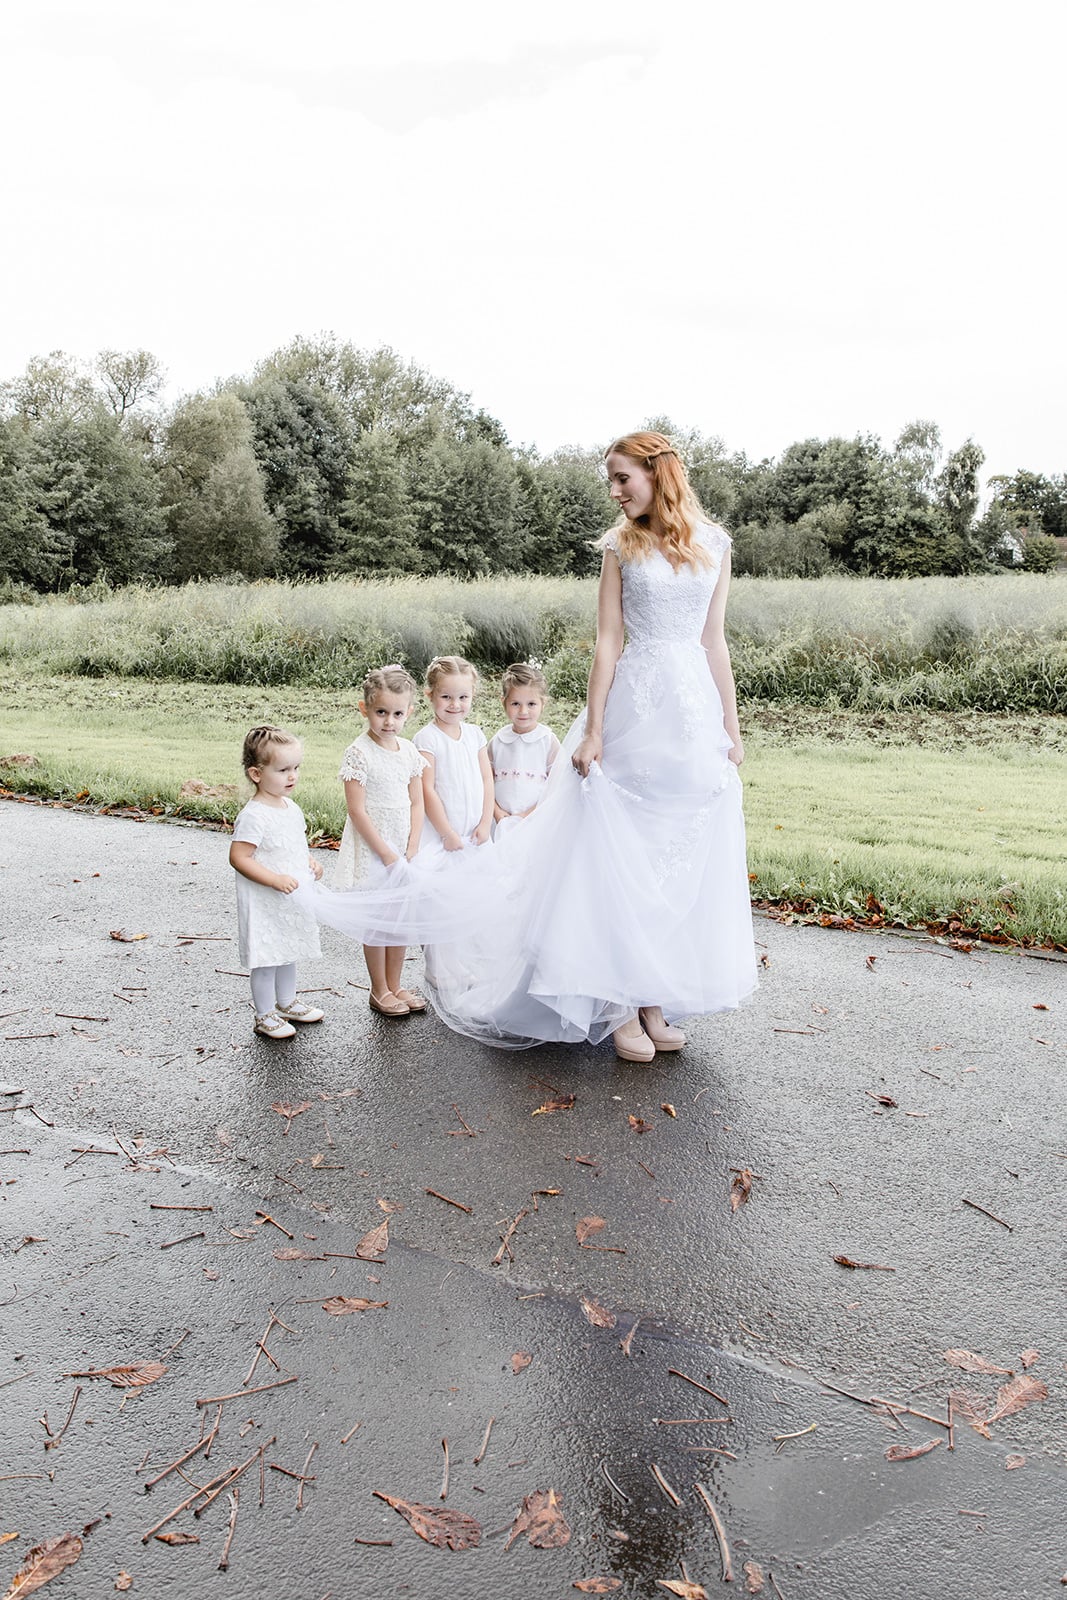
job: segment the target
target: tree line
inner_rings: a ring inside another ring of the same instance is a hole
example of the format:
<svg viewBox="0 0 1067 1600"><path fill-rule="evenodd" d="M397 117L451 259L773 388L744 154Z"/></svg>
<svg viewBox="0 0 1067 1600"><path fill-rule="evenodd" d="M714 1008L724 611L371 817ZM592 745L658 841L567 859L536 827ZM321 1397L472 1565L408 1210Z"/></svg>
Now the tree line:
<svg viewBox="0 0 1067 1600"><path fill-rule="evenodd" d="M590 543L612 519L599 450L562 449L546 454L511 444L500 420L473 407L468 396L385 348L367 351L325 335L295 340L241 376L162 407L163 370L149 351L104 351L88 364L58 352L31 360L22 375L0 385L0 578L10 599L22 591L50 592L94 584L234 577L491 573L591 574L599 561ZM735 534L735 570L754 574L816 576L832 570L892 576L971 572L1003 564L1051 571L1067 531L1067 474L1049 478L1026 470L992 481L992 502L979 516L980 448L972 441L946 452L934 422L912 422L889 449L873 436L801 440L772 461L728 452L720 438L653 418L679 444L701 502Z"/></svg>

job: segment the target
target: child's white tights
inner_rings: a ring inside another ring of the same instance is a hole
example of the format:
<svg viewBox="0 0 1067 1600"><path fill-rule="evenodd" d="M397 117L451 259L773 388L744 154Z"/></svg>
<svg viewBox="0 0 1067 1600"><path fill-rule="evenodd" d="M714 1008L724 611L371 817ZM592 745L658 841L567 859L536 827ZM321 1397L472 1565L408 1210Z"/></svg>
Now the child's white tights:
<svg viewBox="0 0 1067 1600"><path fill-rule="evenodd" d="M295 962L283 965L253 968L250 977L255 1014L262 1017L272 1011L277 1004L286 1007L291 1006L296 996L297 967Z"/></svg>

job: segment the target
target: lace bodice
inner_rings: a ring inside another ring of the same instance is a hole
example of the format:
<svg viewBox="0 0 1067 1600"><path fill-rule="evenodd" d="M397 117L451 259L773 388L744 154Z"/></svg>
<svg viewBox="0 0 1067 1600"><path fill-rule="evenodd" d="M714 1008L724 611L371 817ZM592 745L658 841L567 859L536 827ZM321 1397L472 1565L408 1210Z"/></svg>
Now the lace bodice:
<svg viewBox="0 0 1067 1600"><path fill-rule="evenodd" d="M729 547L729 537L720 526L704 523L698 531L698 541L709 551L713 565L706 567L684 566L676 571L659 551L646 559L634 561L620 560L622 579L622 606L629 646L634 647L653 645L699 643L724 556ZM608 538L607 547L618 554L614 538Z"/></svg>

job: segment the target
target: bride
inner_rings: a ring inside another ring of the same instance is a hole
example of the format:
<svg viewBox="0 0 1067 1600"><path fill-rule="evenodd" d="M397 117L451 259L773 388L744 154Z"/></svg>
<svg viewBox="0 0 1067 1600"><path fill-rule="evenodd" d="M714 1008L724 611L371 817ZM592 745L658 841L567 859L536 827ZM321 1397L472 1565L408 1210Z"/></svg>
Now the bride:
<svg viewBox="0 0 1067 1600"><path fill-rule="evenodd" d="M686 1044L676 1019L735 1008L757 986L738 767L743 756L724 622L731 544L724 530L706 520L670 440L657 432L636 432L615 440L605 456L611 496L620 508L620 519L603 537L596 642L586 709L571 728L541 803L524 822L491 847L391 872L381 888L358 895L315 894L318 917L367 943L434 943L431 998L442 1019L457 1031L504 1048L612 1038L623 1060L647 1063Z"/></svg>

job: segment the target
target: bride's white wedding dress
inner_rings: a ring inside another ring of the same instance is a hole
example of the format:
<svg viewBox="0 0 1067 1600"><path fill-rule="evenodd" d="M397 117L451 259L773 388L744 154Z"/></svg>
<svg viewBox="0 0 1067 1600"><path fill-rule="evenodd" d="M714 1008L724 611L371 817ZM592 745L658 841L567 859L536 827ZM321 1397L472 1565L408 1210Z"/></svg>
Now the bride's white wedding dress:
<svg viewBox="0 0 1067 1600"><path fill-rule="evenodd" d="M697 535L712 556L712 568L673 567L661 554L621 563L623 616L627 638L606 702L602 764L581 781L569 759L584 733L584 712L570 729L542 800L530 817L492 844L381 872L380 886L345 895L313 892L318 918L368 943L434 943L431 1001L448 1026L505 1049L552 1041L600 1041L643 1006L661 1005L669 1019L733 1009L757 986L739 775L729 760L722 706L700 639L729 538L721 528L704 525Z"/></svg>

